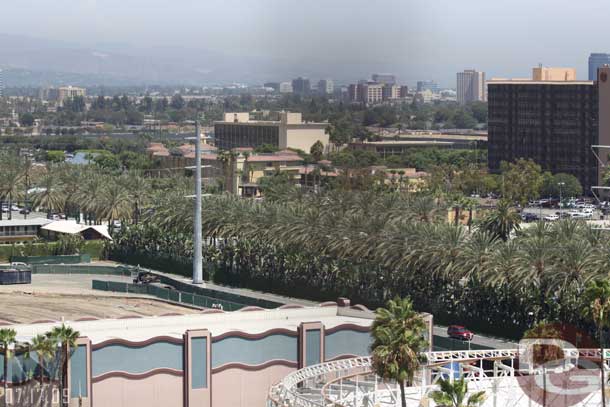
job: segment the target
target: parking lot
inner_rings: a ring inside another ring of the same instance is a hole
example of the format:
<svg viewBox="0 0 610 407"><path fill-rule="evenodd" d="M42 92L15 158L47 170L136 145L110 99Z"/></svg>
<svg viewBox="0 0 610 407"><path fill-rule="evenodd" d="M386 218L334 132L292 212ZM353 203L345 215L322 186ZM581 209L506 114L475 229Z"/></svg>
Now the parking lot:
<svg viewBox="0 0 610 407"><path fill-rule="evenodd" d="M522 215L526 214L530 214L534 215L539 219L543 219L548 216L552 215L556 215L563 214L562 216L569 217L571 212L580 211L579 209L571 208L560 209L558 208L546 208L531 206L523 209ZM590 218L586 218L585 220L600 220L608 218L607 216L602 217L602 212L598 209L594 209L592 213Z"/></svg>

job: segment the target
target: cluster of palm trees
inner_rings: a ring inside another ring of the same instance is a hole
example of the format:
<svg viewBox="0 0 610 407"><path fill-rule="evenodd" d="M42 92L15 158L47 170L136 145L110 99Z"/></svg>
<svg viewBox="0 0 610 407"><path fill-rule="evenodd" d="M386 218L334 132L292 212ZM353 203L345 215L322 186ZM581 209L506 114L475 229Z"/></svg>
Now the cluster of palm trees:
<svg viewBox="0 0 610 407"><path fill-rule="evenodd" d="M500 219L484 222L469 232L468 227L446 223L447 207L428 195L370 192L330 192L326 194L293 194L280 201L257 202L221 195L205 198L203 206L203 225L208 244L204 249L204 256L215 269L215 278L221 282L278 291L323 300L342 294L371 306L379 306L395 295L410 296L418 309L432 312L440 321L459 320L476 328L514 336L538 320L553 318L576 323L580 322L579 299L588 281L607 277L610 266L610 241L601 231L592 229L583 222L567 220L550 224L541 222L523 230L507 230L506 217L514 217L511 212L490 215ZM125 254L138 253L150 258L171 253L168 257L187 259L192 255L192 201L178 196L164 196L145 216L146 222L138 228L123 230L116 236L114 250Z"/></svg>
<svg viewBox="0 0 610 407"><path fill-rule="evenodd" d="M67 374L70 355L76 347L76 341L80 334L70 327L63 324L52 328L49 332L35 336L28 342L18 342L16 331L10 328L0 328L0 351L3 358L3 405L8 407L10 398L8 389L9 379L9 364L12 358L19 357L23 360L32 359L35 354L38 371L24 372L27 383L12 383L26 386L36 375L40 391L39 398L39 406L50 406L53 398L52 392L45 391L47 385L53 387L53 381L58 382L61 406L68 406L68 398L64 393L67 388ZM15 371L12 378L16 378ZM31 404L35 405L32 399Z"/></svg>
<svg viewBox="0 0 610 407"><path fill-rule="evenodd" d="M122 221L128 223L138 223L147 207L153 201L155 193L163 196L169 190L177 189L186 183L185 177L178 177L162 180L147 178L136 172L113 173L94 165L77 165L61 164L33 165L30 160L7 154L0 154L0 201L10 207L14 203L22 203L30 209L35 208L50 214L62 212L76 218L83 216L83 220L93 224L105 222ZM9 211L7 215L10 219L13 214ZM0 210L0 220L3 215Z"/></svg>

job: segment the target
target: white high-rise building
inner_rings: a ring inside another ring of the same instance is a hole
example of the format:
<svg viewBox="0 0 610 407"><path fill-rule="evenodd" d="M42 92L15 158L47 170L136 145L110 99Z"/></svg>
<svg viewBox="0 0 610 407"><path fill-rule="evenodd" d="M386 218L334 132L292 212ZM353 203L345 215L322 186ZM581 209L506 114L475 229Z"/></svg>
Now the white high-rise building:
<svg viewBox="0 0 610 407"><path fill-rule="evenodd" d="M332 80L330 79L321 79L318 83L318 93L323 94L332 94L334 91L334 84Z"/></svg>
<svg viewBox="0 0 610 407"><path fill-rule="evenodd" d="M486 101L487 97L485 77L485 73L474 70L465 70L462 72L457 73L457 101L461 104L477 101Z"/></svg>

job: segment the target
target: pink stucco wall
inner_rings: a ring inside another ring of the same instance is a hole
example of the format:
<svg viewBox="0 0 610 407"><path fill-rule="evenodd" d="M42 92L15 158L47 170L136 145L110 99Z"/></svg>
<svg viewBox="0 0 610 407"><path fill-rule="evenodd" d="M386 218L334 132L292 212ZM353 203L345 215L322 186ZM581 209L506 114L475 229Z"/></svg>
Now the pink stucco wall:
<svg viewBox="0 0 610 407"><path fill-rule="evenodd" d="M237 368L228 369L212 375L212 407L241 407L264 406L266 402L267 394L271 385L279 381L287 375L295 370L295 368L277 365L256 371L247 371Z"/></svg>
<svg viewBox="0 0 610 407"><path fill-rule="evenodd" d="M147 378L135 380L119 377L112 377L93 384L93 396L95 407L183 407L183 378L165 373L160 373Z"/></svg>

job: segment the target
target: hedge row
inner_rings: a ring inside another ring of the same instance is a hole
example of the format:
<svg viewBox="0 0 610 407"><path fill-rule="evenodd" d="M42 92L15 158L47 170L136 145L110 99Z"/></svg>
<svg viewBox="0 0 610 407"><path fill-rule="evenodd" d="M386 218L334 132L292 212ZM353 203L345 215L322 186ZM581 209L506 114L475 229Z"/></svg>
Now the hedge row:
<svg viewBox="0 0 610 407"><path fill-rule="evenodd" d="M58 247L58 242L45 242L41 243L12 244L8 245L0 245L0 262L9 262L11 257L16 256L51 256L55 255ZM100 259L104 258L104 242L97 240L85 241L81 250L81 254L86 254L90 255L92 259Z"/></svg>

